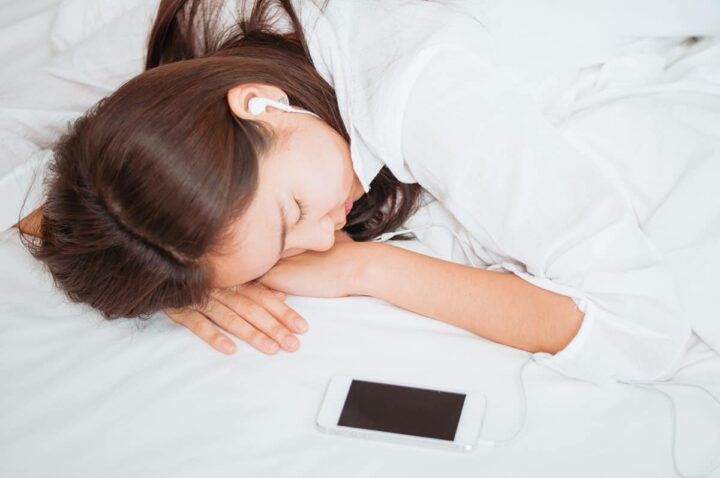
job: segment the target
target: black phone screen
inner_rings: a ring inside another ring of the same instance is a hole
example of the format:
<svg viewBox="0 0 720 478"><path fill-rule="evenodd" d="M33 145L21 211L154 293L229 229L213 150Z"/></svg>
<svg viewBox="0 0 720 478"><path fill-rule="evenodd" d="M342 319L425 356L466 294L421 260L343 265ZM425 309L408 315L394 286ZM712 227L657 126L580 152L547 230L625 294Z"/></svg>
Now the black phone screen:
<svg viewBox="0 0 720 478"><path fill-rule="evenodd" d="M457 393L357 380L352 380L338 423L339 426L351 427L454 441L466 395Z"/></svg>

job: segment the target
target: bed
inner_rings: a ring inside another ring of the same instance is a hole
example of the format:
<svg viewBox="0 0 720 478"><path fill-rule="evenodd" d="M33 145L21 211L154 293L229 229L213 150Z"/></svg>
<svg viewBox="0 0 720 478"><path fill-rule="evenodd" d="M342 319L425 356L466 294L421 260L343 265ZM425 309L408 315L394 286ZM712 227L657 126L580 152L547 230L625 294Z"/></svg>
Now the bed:
<svg viewBox="0 0 720 478"><path fill-rule="evenodd" d="M289 296L286 302L310 322L298 351L268 356L239 341L235 355L223 356L160 312L148 319L105 321L90 307L69 302L20 243L14 221L30 184L39 185L38 169L47 159L51 139L61 133L66 121L87 109L89 99L111 92L141 60L136 54L97 48L98 38L114 31L129 43L140 45L141 20L153 12L151 2L94 2L83 0L35 0L22 2L0 1L0 56L5 64L0 74L0 178L2 231L0 235L0 474L1 478L58 476L89 477L232 477L505 476L671 477L706 473L720 460L720 403L695 384L720 398L720 354L695 334L679 373L670 382L645 389L617 383L605 386L569 379L536 363L529 363L520 382L518 372L530 355L370 297L321 298ZM484 446L468 454L328 435L316 430L315 419L329 379L336 374L361 375L438 387L478 389L487 395L488 407L481 437L494 441L518 435L505 446ZM389 241L396 246L458 262L468 261L450 233L430 228L411 241ZM704 44L720 50L709 20L716 11L710 9L699 24L687 23L651 48L680 45L690 35L705 35ZM547 81L535 83L551 115L569 117L573 108L547 75ZM438 202L426 197L422 208L407 223L408 228L439 219L454 227ZM32 190L23 209L25 214L41 203L39 189ZM628 70L599 66L607 81ZM79 73L90 68L103 82ZM490 13L506 20L500 7ZM720 468L706 476L720 478Z"/></svg>

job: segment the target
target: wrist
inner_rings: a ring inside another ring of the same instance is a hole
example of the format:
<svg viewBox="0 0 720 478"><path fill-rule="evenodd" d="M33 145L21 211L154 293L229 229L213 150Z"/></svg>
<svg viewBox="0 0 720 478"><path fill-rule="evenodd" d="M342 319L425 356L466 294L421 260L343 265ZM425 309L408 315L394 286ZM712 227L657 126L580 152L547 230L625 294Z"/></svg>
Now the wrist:
<svg viewBox="0 0 720 478"><path fill-rule="evenodd" d="M349 295L359 295L372 296L372 285L379 261L378 258L387 244L372 242L355 242L356 247L354 252L349 281Z"/></svg>

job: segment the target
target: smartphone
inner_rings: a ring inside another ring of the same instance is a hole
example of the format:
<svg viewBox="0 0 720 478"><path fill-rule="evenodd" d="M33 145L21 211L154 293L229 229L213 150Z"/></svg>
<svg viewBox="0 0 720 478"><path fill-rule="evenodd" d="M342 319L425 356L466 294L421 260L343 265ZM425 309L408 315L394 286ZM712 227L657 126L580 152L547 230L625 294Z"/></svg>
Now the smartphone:
<svg viewBox="0 0 720 478"><path fill-rule="evenodd" d="M331 379L320 407L316 423L319 431L355 437L468 452L475 449L480 435L486 407L486 396L479 391L436 388L410 383L390 383L386 381L340 375Z"/></svg>

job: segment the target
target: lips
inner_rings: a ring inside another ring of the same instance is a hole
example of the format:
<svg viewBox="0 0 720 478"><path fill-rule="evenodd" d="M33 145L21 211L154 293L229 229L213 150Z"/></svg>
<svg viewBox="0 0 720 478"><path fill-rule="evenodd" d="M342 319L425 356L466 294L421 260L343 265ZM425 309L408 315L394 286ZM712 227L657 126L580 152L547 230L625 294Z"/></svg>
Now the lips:
<svg viewBox="0 0 720 478"><path fill-rule="evenodd" d="M348 199L345 204L345 212L346 216L351 210L353 206L353 203L351 199Z"/></svg>

